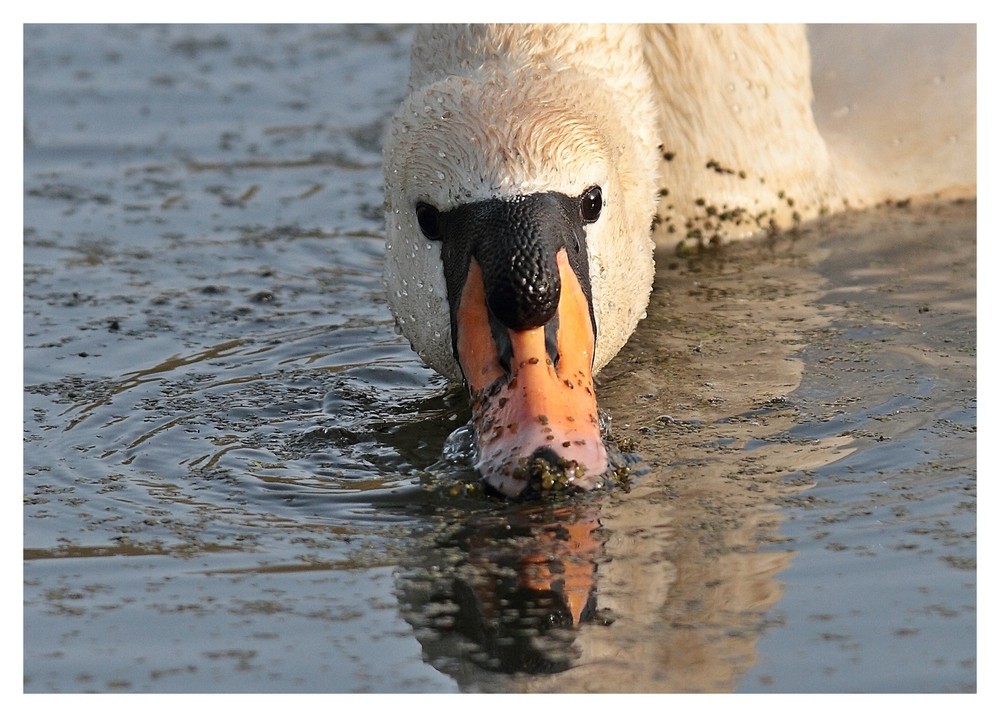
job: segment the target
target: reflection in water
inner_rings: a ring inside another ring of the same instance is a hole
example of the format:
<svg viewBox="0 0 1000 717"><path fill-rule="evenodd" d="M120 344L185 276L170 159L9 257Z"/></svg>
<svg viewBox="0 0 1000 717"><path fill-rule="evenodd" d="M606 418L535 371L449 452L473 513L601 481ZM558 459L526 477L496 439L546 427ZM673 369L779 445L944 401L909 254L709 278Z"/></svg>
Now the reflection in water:
<svg viewBox="0 0 1000 717"><path fill-rule="evenodd" d="M495 511L478 513L465 523L442 527L441 533L423 547L425 562L407 567L400 587L406 614L423 638L424 649L432 663L448 672L461 667L460 657L471 660L478 668L503 673L553 673L567 669L578 652L574 645L577 625L595 620L595 577L602 554L597 507L592 500L555 506L521 504ZM448 555L448 565L430 561Z"/></svg>

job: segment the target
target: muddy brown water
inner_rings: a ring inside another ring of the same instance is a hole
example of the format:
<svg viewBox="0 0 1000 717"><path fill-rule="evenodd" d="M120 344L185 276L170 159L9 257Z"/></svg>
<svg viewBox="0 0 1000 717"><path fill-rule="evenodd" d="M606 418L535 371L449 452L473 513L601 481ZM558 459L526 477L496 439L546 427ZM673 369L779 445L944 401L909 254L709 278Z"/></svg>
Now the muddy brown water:
<svg viewBox="0 0 1000 717"><path fill-rule="evenodd" d="M479 493L459 441L441 447L469 418L462 393L421 365L394 327L381 297L381 133L405 85L407 31L376 27L179 27L29 26L25 28L24 280L24 689L28 692L420 692L488 691L963 692L976 690L976 203L968 200L902 204L826 218L799 231L681 257L661 251L649 315L621 355L599 377L599 394L615 440L644 458L629 489L527 505L503 503Z"/></svg>

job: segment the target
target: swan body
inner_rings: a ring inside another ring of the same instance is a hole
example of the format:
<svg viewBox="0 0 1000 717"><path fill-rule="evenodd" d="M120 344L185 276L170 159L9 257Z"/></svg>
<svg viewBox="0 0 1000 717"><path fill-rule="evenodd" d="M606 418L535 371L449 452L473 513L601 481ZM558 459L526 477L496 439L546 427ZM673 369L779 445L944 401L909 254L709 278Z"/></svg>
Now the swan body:
<svg viewBox="0 0 1000 717"><path fill-rule="evenodd" d="M663 220L684 236L727 239L747 237L775 226L786 227L844 205L844 190L813 117L810 53L805 28L799 25L649 25L643 27L644 55L654 82L653 90L658 112L658 134L666 159L661 166Z"/></svg>
<svg viewBox="0 0 1000 717"><path fill-rule="evenodd" d="M469 388L478 443L478 468L490 485L507 495L519 495L530 485L534 458L555 467L571 485L592 488L609 468L599 429L592 377L617 354L644 315L653 280L653 218L666 225L668 238L731 239L786 226L874 198L873 189L834 161L813 117L809 43L801 26L447 25L420 27L414 40L408 93L392 121L384 152L387 233L385 275L389 304L404 335L427 364Z"/></svg>

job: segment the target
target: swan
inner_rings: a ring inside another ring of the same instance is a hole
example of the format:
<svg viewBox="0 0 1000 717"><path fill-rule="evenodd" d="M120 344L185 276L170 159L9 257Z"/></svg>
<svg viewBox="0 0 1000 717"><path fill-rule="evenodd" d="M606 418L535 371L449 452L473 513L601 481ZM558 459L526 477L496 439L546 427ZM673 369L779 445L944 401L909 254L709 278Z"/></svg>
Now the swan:
<svg viewBox="0 0 1000 717"><path fill-rule="evenodd" d="M539 476L583 490L606 484L610 466L601 431L593 378L620 350L645 314L654 276L654 220L668 228L657 235L705 240L739 239L864 202L863 179L836 165L813 117L809 42L802 26L426 25L415 32L407 94L392 119L384 147L386 237L384 279L389 305L399 328L426 364L469 389L476 440L476 467L488 484L505 496L522 496Z"/></svg>

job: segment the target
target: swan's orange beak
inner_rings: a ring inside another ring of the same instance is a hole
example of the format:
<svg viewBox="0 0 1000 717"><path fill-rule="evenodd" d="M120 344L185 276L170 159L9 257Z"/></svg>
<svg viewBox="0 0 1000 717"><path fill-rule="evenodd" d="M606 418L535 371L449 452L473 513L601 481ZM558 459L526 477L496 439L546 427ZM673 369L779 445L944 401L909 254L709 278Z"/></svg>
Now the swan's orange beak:
<svg viewBox="0 0 1000 717"><path fill-rule="evenodd" d="M589 489L597 486L608 469L608 456L600 431L592 373L595 339L588 298L570 264L565 248L555 255L561 284L558 307L550 325L517 330L503 327L510 342L510 355L503 363L491 325L481 267L474 257L471 261L455 317L456 353L471 394L478 453L477 468L488 483L508 497L563 486ZM555 361L551 356L553 330L555 335Z"/></svg>

